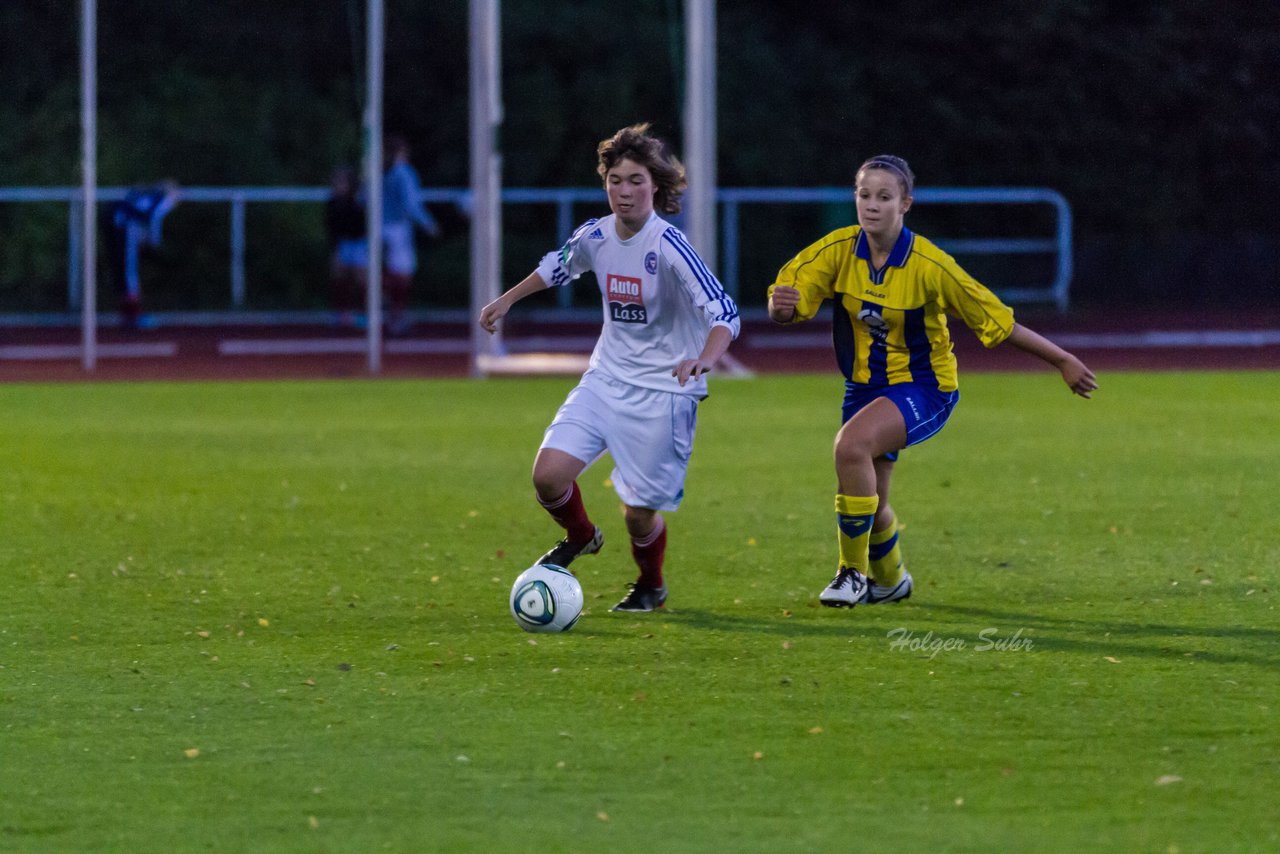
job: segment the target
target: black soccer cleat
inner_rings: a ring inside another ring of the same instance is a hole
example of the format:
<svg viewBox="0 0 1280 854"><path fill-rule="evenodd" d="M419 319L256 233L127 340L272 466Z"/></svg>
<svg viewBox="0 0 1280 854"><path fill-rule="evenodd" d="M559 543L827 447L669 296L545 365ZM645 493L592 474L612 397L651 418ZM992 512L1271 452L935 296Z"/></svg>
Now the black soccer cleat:
<svg viewBox="0 0 1280 854"><path fill-rule="evenodd" d="M665 585L656 588L637 582L630 585L628 594L610 610L617 612L651 612L664 606L667 596L667 589Z"/></svg>
<svg viewBox="0 0 1280 854"><path fill-rule="evenodd" d="M539 559L536 563L541 564L547 564L567 568L572 561L579 557L599 552L603 544L603 531L596 525L592 539L583 544L577 544L572 542L567 538L561 540Z"/></svg>

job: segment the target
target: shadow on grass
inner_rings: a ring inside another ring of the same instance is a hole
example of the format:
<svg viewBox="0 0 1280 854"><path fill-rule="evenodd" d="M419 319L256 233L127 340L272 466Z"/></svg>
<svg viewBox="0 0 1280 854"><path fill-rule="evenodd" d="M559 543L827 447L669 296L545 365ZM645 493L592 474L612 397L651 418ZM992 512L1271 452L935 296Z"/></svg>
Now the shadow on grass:
<svg viewBox="0 0 1280 854"><path fill-rule="evenodd" d="M1112 619L1087 620L1076 617L1059 617L1049 613L1031 613L986 607L939 604L920 604L915 608L925 614L953 615L989 623L996 622L1001 628L1031 630L1036 649L1093 653L1099 655L1126 655L1171 659L1182 657L1196 661L1220 664L1245 664L1280 670L1280 629L1238 626L1217 626L1209 627L1142 622L1139 614L1127 621ZM1208 639L1237 645L1238 651L1224 651L1206 648L1203 642Z"/></svg>
<svg viewBox="0 0 1280 854"><path fill-rule="evenodd" d="M854 618L854 613L840 609L806 609L795 617L763 617L732 614L696 608L682 607L668 609L663 617L671 621L695 629L732 632L745 632L786 637L825 637L847 639L853 637L884 638L884 627L879 623L859 623ZM814 618L824 613L830 616L821 622L815 622ZM838 619L841 614L850 619Z"/></svg>
<svg viewBox="0 0 1280 854"><path fill-rule="evenodd" d="M1109 619L1093 620L992 608L957 605L905 603L901 605L857 608L833 613L815 609L810 613L800 612L793 619L741 615L687 607L669 610L663 618L692 629L794 637L887 640L889 631L900 628L943 635L954 631L955 621L948 619L945 626L929 625L937 617L960 617L971 623L970 641L988 627L1001 630L1003 636L1020 628L1039 651L1070 652L1100 656L1128 656L1220 664L1242 664L1280 670L1280 630L1238 626L1196 627ZM1205 639L1235 644L1236 650L1209 649Z"/></svg>

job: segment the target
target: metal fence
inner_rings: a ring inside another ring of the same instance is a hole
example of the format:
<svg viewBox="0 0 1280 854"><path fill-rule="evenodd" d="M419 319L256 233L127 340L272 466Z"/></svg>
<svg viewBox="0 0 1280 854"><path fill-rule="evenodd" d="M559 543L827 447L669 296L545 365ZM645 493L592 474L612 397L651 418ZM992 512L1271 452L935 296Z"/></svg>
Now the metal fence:
<svg viewBox="0 0 1280 854"><path fill-rule="evenodd" d="M955 255L1040 255L1052 258L1053 275L1046 281L995 288L1004 300L1015 303L1051 303L1061 310L1068 308L1072 267L1072 213L1063 195L1048 188L922 188L914 191L916 205L1046 205L1053 215L1051 233L1020 237L932 238L943 250ZM229 205L230 306L237 311L246 305L246 207L251 204L321 204L330 196L328 187L190 187L182 187L182 201ZM721 239L720 268L722 281L731 295L739 296L742 207L761 204L810 205L852 204L855 198L851 187L742 187L719 189L717 194ZM69 206L67 303L69 312L80 308L83 276L81 248L83 216L83 193L79 187L0 187L0 203L60 202ZM561 240L568 237L576 223L574 206L589 204L601 207L605 200L601 188L506 188L501 192L504 205L553 205L556 210L556 231ZM471 209L470 191L464 188L430 188L421 193L425 204L452 204L465 212ZM110 202L123 198L128 188L106 187L98 189L99 201ZM572 294L566 289L559 296L566 307Z"/></svg>

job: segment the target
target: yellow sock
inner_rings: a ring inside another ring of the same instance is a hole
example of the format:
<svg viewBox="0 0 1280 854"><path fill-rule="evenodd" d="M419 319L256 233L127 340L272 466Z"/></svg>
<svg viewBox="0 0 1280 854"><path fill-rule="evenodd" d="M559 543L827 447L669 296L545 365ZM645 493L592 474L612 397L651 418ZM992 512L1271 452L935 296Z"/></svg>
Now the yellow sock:
<svg viewBox="0 0 1280 854"><path fill-rule="evenodd" d="M899 543L899 527L896 517L888 527L880 531L873 531L869 538L870 577L876 584L887 587L892 587L900 582L905 571L905 565Z"/></svg>
<svg viewBox="0 0 1280 854"><path fill-rule="evenodd" d="M835 500L837 518L840 565L856 570L865 575L869 572L869 539L878 503L878 496L852 496L837 494Z"/></svg>

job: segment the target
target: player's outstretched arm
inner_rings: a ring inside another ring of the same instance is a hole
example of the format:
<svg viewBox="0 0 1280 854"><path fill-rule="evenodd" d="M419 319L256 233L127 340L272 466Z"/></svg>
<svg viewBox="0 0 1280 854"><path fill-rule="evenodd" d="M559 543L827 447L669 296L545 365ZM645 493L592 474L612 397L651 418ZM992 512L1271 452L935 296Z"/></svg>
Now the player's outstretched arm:
<svg viewBox="0 0 1280 854"><path fill-rule="evenodd" d="M1064 380L1073 392L1085 398L1090 398L1092 392L1099 388L1094 373L1077 357L1025 326L1016 323L1007 341L1020 350L1032 354L1059 369Z"/></svg>
<svg viewBox="0 0 1280 854"><path fill-rule="evenodd" d="M482 309L479 318L479 323L481 327L491 334L496 332L498 321L504 318L514 304L530 294L546 289L548 285L536 271Z"/></svg>

